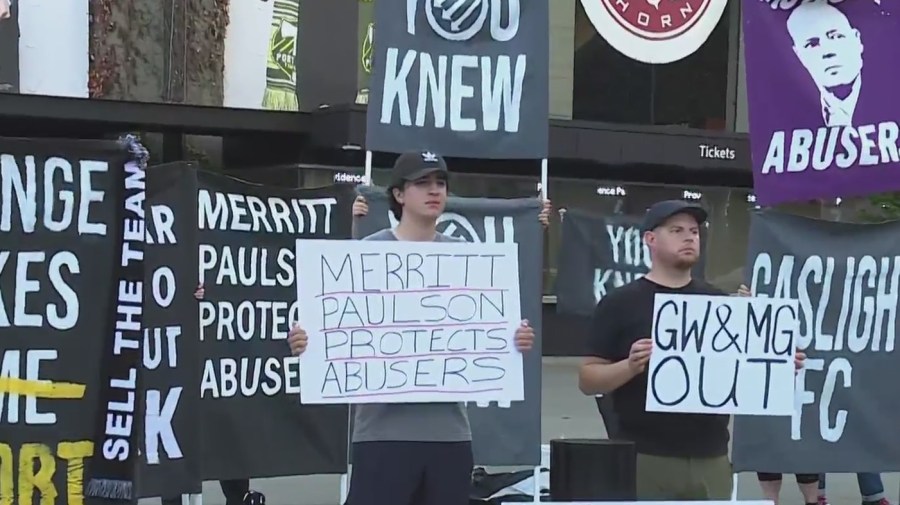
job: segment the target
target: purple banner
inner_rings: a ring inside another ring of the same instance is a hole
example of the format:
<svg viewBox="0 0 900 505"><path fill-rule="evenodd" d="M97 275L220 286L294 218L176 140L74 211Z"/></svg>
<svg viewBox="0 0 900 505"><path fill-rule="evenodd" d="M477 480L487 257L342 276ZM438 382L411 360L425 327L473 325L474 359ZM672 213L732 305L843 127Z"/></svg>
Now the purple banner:
<svg viewBox="0 0 900 505"><path fill-rule="evenodd" d="M900 72L898 53L900 46L900 2L892 0L742 0L751 144L755 191L760 205L825 198L862 196L900 189L900 127L900 102L896 88Z"/></svg>

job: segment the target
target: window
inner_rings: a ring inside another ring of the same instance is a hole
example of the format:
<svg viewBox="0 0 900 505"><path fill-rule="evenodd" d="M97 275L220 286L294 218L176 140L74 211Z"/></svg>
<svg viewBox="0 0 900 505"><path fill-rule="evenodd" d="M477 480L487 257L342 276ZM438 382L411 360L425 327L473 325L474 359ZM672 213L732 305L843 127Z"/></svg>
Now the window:
<svg viewBox="0 0 900 505"><path fill-rule="evenodd" d="M578 2L574 35L573 119L629 124L654 125L682 125L694 128L719 130L726 129L726 113L729 48L729 10L739 5L730 2L716 28L701 48L683 60L664 65L651 65L634 60L620 53L598 35Z"/></svg>
<svg viewBox="0 0 900 505"><path fill-rule="evenodd" d="M539 177L510 176L450 172L449 189L452 195L467 197L509 198L539 196ZM362 167L303 166L300 171L301 187L308 188L322 187L338 182L353 182L365 175L365 171ZM372 168L373 184L384 187L390 186L391 181L391 168Z"/></svg>
<svg viewBox="0 0 900 505"><path fill-rule="evenodd" d="M338 182L357 183L362 183L362 178L365 174L365 169L361 167L312 166L302 166L300 169L300 186L304 188L313 188L327 186ZM387 186L390 182L390 169L380 168L373 168L372 172L373 184L380 186Z"/></svg>
<svg viewBox="0 0 900 505"><path fill-rule="evenodd" d="M449 190L454 195L466 197L509 198L536 197L539 195L539 185L540 179L538 175L532 177L476 174L468 173L450 173Z"/></svg>

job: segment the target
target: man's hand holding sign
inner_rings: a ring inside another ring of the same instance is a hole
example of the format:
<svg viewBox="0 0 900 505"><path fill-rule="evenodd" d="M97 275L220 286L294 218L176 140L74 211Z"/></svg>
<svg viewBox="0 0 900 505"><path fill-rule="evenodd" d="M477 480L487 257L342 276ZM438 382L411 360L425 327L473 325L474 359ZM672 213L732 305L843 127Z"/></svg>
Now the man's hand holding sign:
<svg viewBox="0 0 900 505"><path fill-rule="evenodd" d="M293 356L299 356L306 350L308 343L308 335L304 329L296 323L294 323L289 333L288 340L291 352Z"/></svg>
<svg viewBox="0 0 900 505"><path fill-rule="evenodd" d="M648 363L649 363L653 344L653 340L649 338L644 338L633 343L631 347L628 359L628 365L632 373L636 375L645 371Z"/></svg>
<svg viewBox="0 0 900 505"><path fill-rule="evenodd" d="M514 341L516 348L519 352L524 352L532 349L535 337L534 331L530 326L527 319L522 321L520 326L516 330L514 337Z"/></svg>

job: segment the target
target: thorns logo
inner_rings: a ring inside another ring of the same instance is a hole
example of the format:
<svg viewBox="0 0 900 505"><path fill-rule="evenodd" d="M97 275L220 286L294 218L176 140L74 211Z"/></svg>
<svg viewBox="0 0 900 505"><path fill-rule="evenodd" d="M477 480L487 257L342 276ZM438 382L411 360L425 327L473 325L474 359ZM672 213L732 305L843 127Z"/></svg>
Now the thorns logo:
<svg viewBox="0 0 900 505"><path fill-rule="evenodd" d="M695 52L707 39L722 17L728 0L581 0L585 11L598 33L620 52L636 60L648 63L670 63L686 57Z"/></svg>

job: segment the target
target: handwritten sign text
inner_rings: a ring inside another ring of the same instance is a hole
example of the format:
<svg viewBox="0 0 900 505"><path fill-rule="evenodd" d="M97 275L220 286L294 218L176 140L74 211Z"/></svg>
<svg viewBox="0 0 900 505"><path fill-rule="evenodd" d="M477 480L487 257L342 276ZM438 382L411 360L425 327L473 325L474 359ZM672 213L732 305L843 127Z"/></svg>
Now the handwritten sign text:
<svg viewBox="0 0 900 505"><path fill-rule="evenodd" d="M513 346L513 336L521 320L518 277L518 245L433 242L299 240L297 244L298 272L298 298L302 325L309 334L310 343L301 363L301 394L303 403L370 403L523 400L522 357Z"/></svg>
<svg viewBox="0 0 900 505"><path fill-rule="evenodd" d="M799 329L797 300L720 296L657 294L655 303L652 335L653 347L650 361L646 405L648 411L784 416L791 416L794 409L795 345Z"/></svg>

